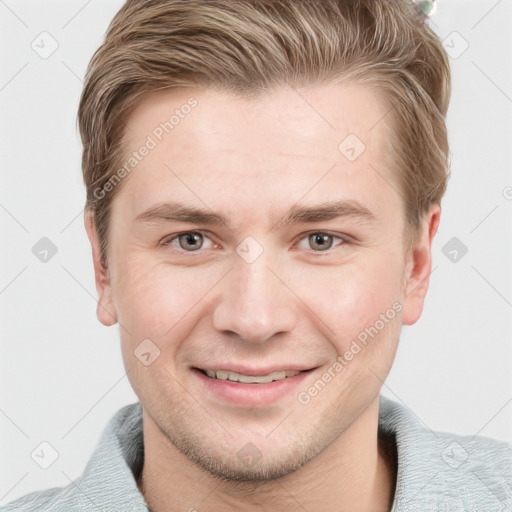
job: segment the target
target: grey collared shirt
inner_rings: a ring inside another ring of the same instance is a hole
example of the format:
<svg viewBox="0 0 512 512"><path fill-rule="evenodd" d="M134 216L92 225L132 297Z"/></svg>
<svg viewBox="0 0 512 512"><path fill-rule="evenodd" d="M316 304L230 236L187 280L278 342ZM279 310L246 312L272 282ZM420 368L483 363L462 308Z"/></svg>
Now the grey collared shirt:
<svg viewBox="0 0 512 512"><path fill-rule="evenodd" d="M380 395L379 428L382 434L389 436L395 441L398 457L398 468L394 504L391 512L512 512L512 444L480 436L463 436L442 432L431 431L407 408ZM7 505L0 507L0 511L115 512L148 512L147 505L137 486L136 480L142 468L144 457L142 425L142 407L139 402L124 407L118 411L108 423L82 475L72 483L62 488L53 488L29 494ZM336 510L335 504L329 503L324 506L324 510Z"/></svg>

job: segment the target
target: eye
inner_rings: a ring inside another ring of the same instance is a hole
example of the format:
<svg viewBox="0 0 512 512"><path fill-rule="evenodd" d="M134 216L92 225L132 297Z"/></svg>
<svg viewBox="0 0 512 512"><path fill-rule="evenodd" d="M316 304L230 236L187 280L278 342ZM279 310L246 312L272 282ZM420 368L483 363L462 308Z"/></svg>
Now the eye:
<svg viewBox="0 0 512 512"><path fill-rule="evenodd" d="M211 247L212 241L203 234L199 232L186 232L174 236L161 244L164 246L173 246L184 251L189 252L197 252L199 249Z"/></svg>
<svg viewBox="0 0 512 512"><path fill-rule="evenodd" d="M335 239L342 241L339 245L343 245L349 242L348 240L340 236L325 232L315 232L311 233L301 240L300 247L308 249L308 247L304 247L303 242L305 241L314 252L325 252L332 248L333 248Z"/></svg>

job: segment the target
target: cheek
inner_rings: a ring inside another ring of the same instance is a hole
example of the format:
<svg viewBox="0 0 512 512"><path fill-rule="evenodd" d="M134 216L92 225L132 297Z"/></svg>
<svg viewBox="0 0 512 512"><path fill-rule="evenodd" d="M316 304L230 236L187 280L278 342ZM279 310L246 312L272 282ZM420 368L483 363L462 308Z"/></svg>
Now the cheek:
<svg viewBox="0 0 512 512"><path fill-rule="evenodd" d="M395 325L399 330L401 305L403 301L400 289L400 264L387 260L387 262L377 260L372 264L366 260L363 265L356 263L335 269L331 267L310 273L301 286L304 302L314 313L317 319L316 323L333 345L338 353L344 352L355 338L368 328L375 325L382 315L386 315L386 330Z"/></svg>
<svg viewBox="0 0 512 512"><path fill-rule="evenodd" d="M159 262L132 260L119 270L119 275L124 277L114 285L114 300L120 323L130 332L134 343L139 339L149 338L161 344L166 340L179 338L188 325L203 309L207 303L209 291L219 279L215 270L206 268L192 267L175 267Z"/></svg>
<svg viewBox="0 0 512 512"><path fill-rule="evenodd" d="M174 381L170 375L174 374L182 344L188 339L202 317L207 315L209 292L220 279L215 270L171 267L165 264L147 261L132 262L118 271L123 278L117 281L114 290L114 299L120 326L122 356L129 380L140 400L149 403L156 397L175 392L172 388Z"/></svg>

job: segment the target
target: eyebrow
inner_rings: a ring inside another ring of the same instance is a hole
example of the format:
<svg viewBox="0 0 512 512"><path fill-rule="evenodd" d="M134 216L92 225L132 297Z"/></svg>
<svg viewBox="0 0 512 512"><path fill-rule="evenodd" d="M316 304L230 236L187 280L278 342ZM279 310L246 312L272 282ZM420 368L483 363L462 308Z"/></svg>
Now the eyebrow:
<svg viewBox="0 0 512 512"><path fill-rule="evenodd" d="M228 219L222 215L203 209L188 206L173 202L168 202L159 204L143 212L135 218L135 222L184 222L209 225L228 225Z"/></svg>
<svg viewBox="0 0 512 512"><path fill-rule="evenodd" d="M279 226L285 226L302 223L314 223L332 220L338 218L347 218L366 223L372 223L378 220L377 216L368 208L353 200L343 200L327 202L311 206L303 206L295 205L271 228L272 232ZM229 220L224 215L207 210L188 206L174 202L165 202L152 207L142 213L135 218L135 222L182 222L212 226L221 225L229 226Z"/></svg>
<svg viewBox="0 0 512 512"><path fill-rule="evenodd" d="M312 206L295 206L290 209L279 224L284 225L290 225L300 223L311 223L327 221L337 218L348 218L368 223L377 222L377 216L369 209L356 201L350 200L344 200L342 201L334 201Z"/></svg>

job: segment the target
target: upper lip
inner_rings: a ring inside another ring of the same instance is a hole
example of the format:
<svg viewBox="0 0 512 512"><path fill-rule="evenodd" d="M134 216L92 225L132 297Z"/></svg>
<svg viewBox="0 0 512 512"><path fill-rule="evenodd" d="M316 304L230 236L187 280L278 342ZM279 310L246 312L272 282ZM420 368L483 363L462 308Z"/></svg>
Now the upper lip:
<svg viewBox="0 0 512 512"><path fill-rule="evenodd" d="M274 365L270 366L257 368L239 364L229 363L219 363L214 366L210 364L207 366L196 367L197 369L202 370L218 371L221 370L227 371L249 376L263 376L274 372L287 371L307 371L315 368L314 367L305 365L289 364Z"/></svg>

